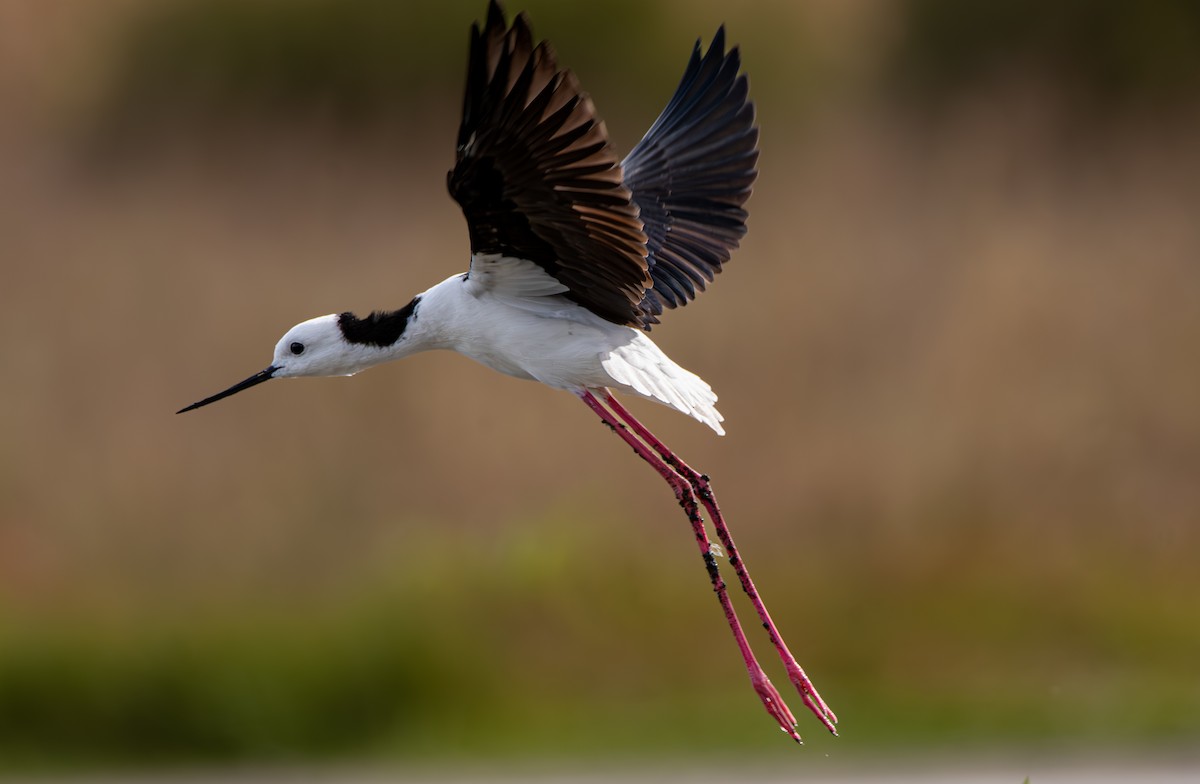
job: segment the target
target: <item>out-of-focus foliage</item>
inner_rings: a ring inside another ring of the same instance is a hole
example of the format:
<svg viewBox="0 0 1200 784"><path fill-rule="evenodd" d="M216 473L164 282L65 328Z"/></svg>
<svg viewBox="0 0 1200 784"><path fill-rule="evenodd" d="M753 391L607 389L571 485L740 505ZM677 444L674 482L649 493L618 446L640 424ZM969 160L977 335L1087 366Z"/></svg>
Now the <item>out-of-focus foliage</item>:
<svg viewBox="0 0 1200 784"><path fill-rule="evenodd" d="M942 99L979 89L981 82L1015 76L1046 82L1064 94L1109 106L1112 101L1141 103L1175 99L1200 92L1200 4L1189 0L1049 0L974 0L909 0L901 5L900 30L891 66L900 80Z"/></svg>
<svg viewBox="0 0 1200 784"><path fill-rule="evenodd" d="M1199 119L1143 100L1187 100L1196 74L1193 12L1177 3L946 3L677 0L591 3L516 0L592 92L614 132L632 140L668 97L693 41L724 20L743 50L762 126L762 159L746 241L703 302L671 315L654 339L718 390L730 433L723 440L665 408L636 409L684 457L713 476L725 511L782 632L843 721L836 741L801 714L807 749L790 746L751 695L687 527L668 488L570 396L492 373L460 357L430 353L349 380L280 381L183 418L172 411L261 367L285 327L317 313L395 307L467 263L463 217L446 194L468 26L486 0L423 4L364 0L16 0L0 13L0 352L8 375L0 386L0 766L234 760L255 764L323 757L441 758L742 754L805 766L817 757L851 762L882 749L1124 750L1193 746L1200 729L1200 573L1200 362ZM161 154L78 166L92 116L60 96L104 92L97 105L129 148L162 138ZM895 76L928 89L946 111L896 101ZM751 635L765 666L783 682L761 634ZM1078 106L1104 108L1081 123L1061 120ZM828 78L811 91L814 46Z"/></svg>
<svg viewBox="0 0 1200 784"><path fill-rule="evenodd" d="M509 546L415 546L405 567L389 577L369 576L331 601L178 608L184 612L26 620L0 614L9 631L0 637L0 754L9 765L42 766L323 759L378 755L430 760L478 757L514 758L688 753L693 758L749 751L784 761L794 755L743 687L736 659L705 596L701 560L636 555L605 559L599 527L554 518L530 523ZM1047 596L1030 575L1006 571L977 540L974 554L964 556L965 531L905 564L871 556L874 563L795 576L787 587L807 597L781 614L805 654L805 663L843 716L843 740L828 739L806 715L799 716L810 750L854 757L910 746L960 752L1003 744L1069 741L1107 745L1132 738L1161 744L1186 743L1196 726L1196 688L1189 684L1200 636L1187 595L1147 604L1138 599L1170 592L1171 579L1139 585L1112 561L1090 554L1093 575L1071 575L1060 591ZM833 591L835 570L855 575ZM839 564L853 564L852 550L837 554ZM785 574L771 557L756 561ZM1104 689L1117 672L1120 689Z"/></svg>
<svg viewBox="0 0 1200 784"><path fill-rule="evenodd" d="M183 115L192 121L239 113L257 118L285 116L329 120L348 125L407 115L416 95L458 96L464 80L468 24L483 17L487 4L481 0L434 3L391 2L387 0L207 0L147 6L125 36L109 99L112 113L142 120ZM571 50L570 66L587 70L610 58L634 89L647 83L638 73L660 74L667 54L653 44L653 32L659 29L653 3L647 9L633 0L609 0L604 13L584 17L554 3L535 0L508 12L527 11L534 21L535 34L551 28L557 40L579 41ZM613 69L596 67L598 80ZM678 40L676 49L685 53L686 37ZM682 56L675 56L673 70L682 66ZM641 24L623 24L630 18L641 18Z"/></svg>
<svg viewBox="0 0 1200 784"><path fill-rule="evenodd" d="M182 115L189 122L212 122L229 116L315 118L352 127L384 118L407 118L415 96L457 96L462 82L466 21L480 18L485 6L476 0L447 3L397 3L378 0L185 0L142 8L118 45L119 59L105 101L107 118L138 124ZM1188 0L1056 0L1050 3L1033 0L909 0L874 4L862 13L886 20L878 26L891 29L882 56L869 58L882 90L905 85L904 98L920 95L944 101L997 79L1016 77L1054 88L1071 100L1105 108L1176 100L1200 92L1200 6ZM554 42L569 44L567 64L585 75L592 90L613 87L638 107L669 89L678 73L687 41L710 30L680 30L678 4L609 0L601 13L578 14L567 4L534 0L507 5L530 13L538 37L552 30ZM808 97L805 86L813 77L814 55L794 24L772 28L779 9L768 6L756 14L741 10L735 39L753 35L785 45L788 58L760 58L774 70L754 73L760 90L789 86L776 94L793 110ZM821 75L833 84L840 79L836 68Z"/></svg>

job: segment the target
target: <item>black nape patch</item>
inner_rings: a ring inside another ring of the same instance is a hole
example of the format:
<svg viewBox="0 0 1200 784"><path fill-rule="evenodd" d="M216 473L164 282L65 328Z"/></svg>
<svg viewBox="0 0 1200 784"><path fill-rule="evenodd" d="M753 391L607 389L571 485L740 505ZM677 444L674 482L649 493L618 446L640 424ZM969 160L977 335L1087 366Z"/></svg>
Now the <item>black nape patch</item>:
<svg viewBox="0 0 1200 784"><path fill-rule="evenodd" d="M420 297L417 297L401 309L389 312L375 311L365 318L360 319L350 312L342 312L338 318L338 325L346 341L353 344L373 345L381 348L393 345L403 334L410 320L414 318Z"/></svg>

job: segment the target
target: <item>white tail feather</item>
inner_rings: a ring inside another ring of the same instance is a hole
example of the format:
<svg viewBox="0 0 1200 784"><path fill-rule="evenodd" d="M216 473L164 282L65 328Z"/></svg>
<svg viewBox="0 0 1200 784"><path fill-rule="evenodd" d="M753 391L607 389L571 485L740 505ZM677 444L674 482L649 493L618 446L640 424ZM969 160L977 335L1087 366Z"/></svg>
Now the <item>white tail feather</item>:
<svg viewBox="0 0 1200 784"><path fill-rule="evenodd" d="M719 435L725 435L721 423L724 419L715 406L717 396L704 380L672 361L645 334L637 333L637 338L613 350L602 361L603 368L614 380L618 388L667 405L707 425Z"/></svg>

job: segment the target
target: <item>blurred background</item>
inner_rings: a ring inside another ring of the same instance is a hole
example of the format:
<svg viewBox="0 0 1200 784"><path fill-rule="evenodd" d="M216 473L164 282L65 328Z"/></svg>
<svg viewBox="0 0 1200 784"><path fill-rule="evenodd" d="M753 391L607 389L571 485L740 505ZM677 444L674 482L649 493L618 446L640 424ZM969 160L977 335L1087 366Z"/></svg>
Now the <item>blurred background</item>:
<svg viewBox="0 0 1200 784"><path fill-rule="evenodd" d="M761 170L745 244L700 304L669 314L654 339L719 391L727 438L665 409L634 401L633 410L694 465L708 472L768 605L801 662L842 720L838 740L798 712L807 747L791 747L756 702L672 493L570 396L498 375L452 354L421 355L356 379L278 382L181 418L173 411L263 368L286 327L318 313L395 307L468 262L463 218L445 191L464 78L468 24L485 13L485 0L401 3L372 0L9 0L0 5L0 507L0 773L330 765L521 766L752 760L794 771L950 755L1017 761L1056 756L1155 758L1194 754L1200 735L1200 9L1188 0L997 0L517 1L591 92L619 149L628 151L671 94L695 39L723 23L742 48L762 130ZM752 638L778 685L787 682L762 635Z"/></svg>

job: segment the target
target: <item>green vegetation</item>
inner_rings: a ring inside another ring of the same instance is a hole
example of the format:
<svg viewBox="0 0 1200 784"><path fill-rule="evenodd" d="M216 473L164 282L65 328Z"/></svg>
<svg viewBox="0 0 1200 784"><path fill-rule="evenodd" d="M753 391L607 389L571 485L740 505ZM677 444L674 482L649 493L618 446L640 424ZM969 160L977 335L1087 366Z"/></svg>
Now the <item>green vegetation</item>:
<svg viewBox="0 0 1200 784"><path fill-rule="evenodd" d="M386 0L207 0L146 5L120 38L105 113L109 121L140 123L175 118L209 123L235 117L318 120L350 127L406 118L415 102L459 95L467 22L485 13L482 0L447 3L397 3ZM1032 83L1093 108L1171 102L1200 93L1200 6L1188 0L1062 0L1046 3L1035 0L910 0L871 11L879 29L894 27L899 33L854 44L881 51L862 78L887 95L899 84L906 102L917 94L949 102L993 81L1015 80ZM653 111L670 89L691 37L711 32L700 16L734 23L735 39L745 43L759 98L769 95L793 114L819 90L827 93L846 78L840 70L861 70L857 59L820 52L821 42L810 40L803 13L772 6L769 12L738 6L695 9L666 0L650 4L627 0L609 0L603 12L582 14L569 4L534 0L508 4L510 14L525 9L535 21L536 34L549 34L593 91L619 93L624 101L615 111ZM677 22L682 13L693 14L701 28L681 30ZM678 38L664 47L664 36Z"/></svg>
<svg viewBox="0 0 1200 784"><path fill-rule="evenodd" d="M147 6L123 38L110 101L115 115L131 114L142 120L182 115L192 120L226 113L257 117L288 116L354 125L405 116L419 97L458 97L462 87L468 24L486 12L486 3L476 0L453 3L398 3L387 0L212 0ZM631 84L664 90L680 64L691 36L690 30L669 52L655 45L656 15L633 0L614 2L602 13L585 18L558 3L534 1L520 6L536 20L535 31L554 30L556 42L571 42L571 67L596 73L588 80L602 86L623 76L626 88ZM617 58L615 71L610 66L613 41L619 40L624 51L637 54L637 66ZM643 24L628 25L620 21L637 16Z"/></svg>
<svg viewBox="0 0 1200 784"><path fill-rule="evenodd" d="M964 3L956 0L911 0L903 5L902 30L892 63L900 80L944 99L979 89L980 83L999 78L1029 78L1094 105L1131 102L1141 104L1200 94L1200 5L1188 0L1148 0L1132 3L1121 0L982 0Z"/></svg>
<svg viewBox="0 0 1200 784"><path fill-rule="evenodd" d="M556 534L550 521L522 532L511 547L469 549L428 543L395 558L408 564L401 577L372 581L315 607L183 607L173 616L5 621L0 662L0 755L22 764L155 763L381 755L390 758L538 757L681 752L702 747L717 755L752 749L773 755L789 751L743 686L732 646L698 568L680 555L664 568L652 558L596 558L601 546L575 526ZM844 720L838 741L820 735L816 723L799 716L810 746L853 757L914 744L960 750L996 744L1183 742L1200 728L1199 695L1191 675L1200 642L1192 601L1161 586L1132 581L1119 569L1076 576L1047 597L1048 575L1002 575L981 552L973 562L878 564L824 589L820 574L794 574L791 595L773 597L798 652Z"/></svg>

